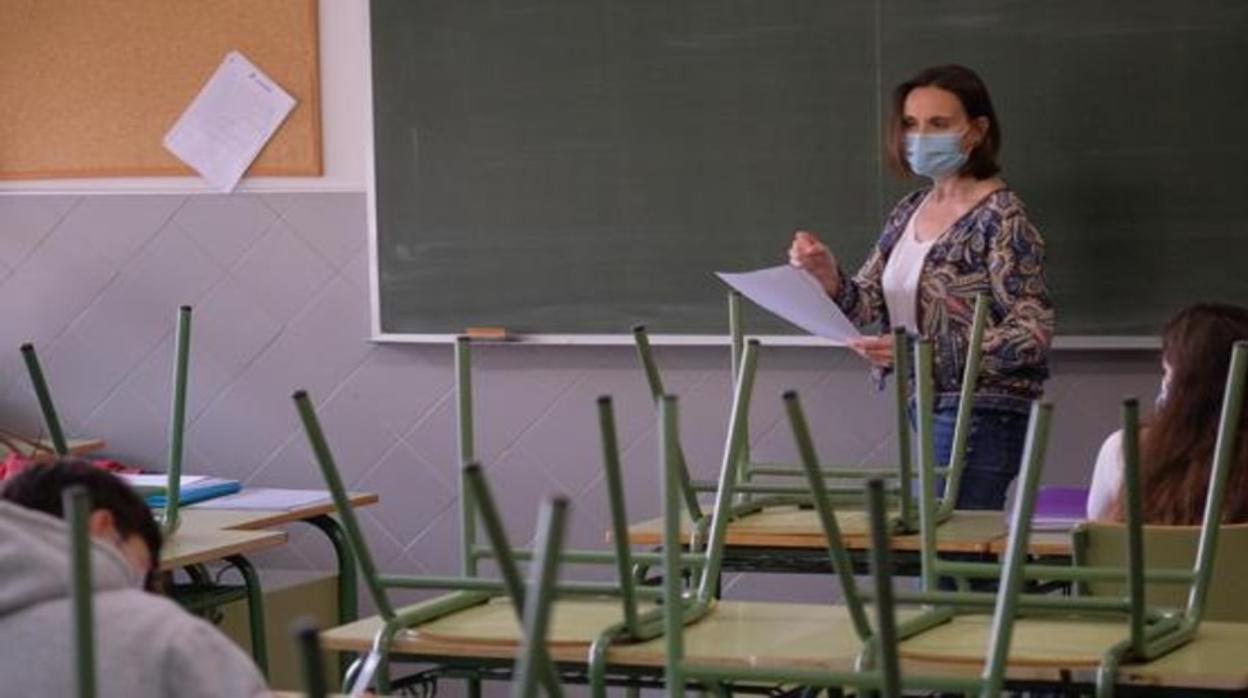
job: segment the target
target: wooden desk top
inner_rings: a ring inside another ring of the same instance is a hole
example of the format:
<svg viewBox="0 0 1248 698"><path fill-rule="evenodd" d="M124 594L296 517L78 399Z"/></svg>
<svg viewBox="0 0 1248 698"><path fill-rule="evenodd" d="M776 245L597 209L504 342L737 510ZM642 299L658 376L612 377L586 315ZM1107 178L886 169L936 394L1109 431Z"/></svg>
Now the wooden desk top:
<svg viewBox="0 0 1248 698"><path fill-rule="evenodd" d="M1047 532L1033 533L1029 542L1028 549L1032 555L1051 557L1070 557L1073 553L1073 544L1070 530L1063 532ZM1000 555L1005 552L1008 542L1008 533L990 545L990 552Z"/></svg>
<svg viewBox="0 0 1248 698"><path fill-rule="evenodd" d="M102 439L96 438L79 438L67 440L67 446L71 455L83 455L104 449L107 443ZM23 444L19 444L22 455L27 456L31 455L33 449ZM9 448L0 443L0 459L9 456ZM43 438L40 442L50 449L53 447L51 441Z"/></svg>
<svg viewBox="0 0 1248 698"><path fill-rule="evenodd" d="M1010 679L1060 681L1063 672L1068 672L1072 681L1093 682L1103 650L1129 635L1127 623L1121 620L1063 620L1055 618L1022 618L1016 624L1011 650ZM1128 664L1121 667L1118 683L1191 689L1248 690L1248 624L1205 621L1194 641L1157 660L1144 664ZM990 618L977 615L958 617L902 644L901 651L907 666L936 673L979 674L990 631Z"/></svg>
<svg viewBox="0 0 1248 698"><path fill-rule="evenodd" d="M770 508L729 523L726 541L727 546L825 549L825 539L815 511L791 506ZM991 544L1006 535L1007 529L1003 513L995 511L956 511L951 518L937 529L937 547L943 552L988 553ZM860 550L869 549L869 531L865 512L858 510L838 511L837 518L846 548ZM662 519L653 519L629 526L629 541L636 545L660 545L662 541ZM893 550L918 551L921 545L918 534L893 536ZM687 535L688 529L686 524L681 530Z"/></svg>
<svg viewBox="0 0 1248 698"><path fill-rule="evenodd" d="M709 617L685 629L685 652L689 661L737 666L839 670L850 670L860 647L843 606L723 601ZM1023 619L1017 624L1009 677L1059 682L1065 670L1077 681L1092 681L1100 651L1127 634L1124 622L1063 622L1051 619ZM1206 622L1195 641L1152 663L1122 667L1120 682L1144 685L1233 690L1248 688L1248 668L1244 648L1248 647L1248 624ZM396 637L394 652L414 657L512 660L520 631L507 601L496 601L466 610ZM990 620L983 616L962 616L903 644L904 666L908 671L962 675L979 673ZM381 623L376 616L323 632L322 641L326 650L367 652ZM550 644L552 657L559 662L585 664L585 646L568 642L574 636L588 640L594 621L559 621L558 603L551 636L564 640ZM664 644L662 638L642 643L616 646L608 653L610 663L616 667L657 668L665 664ZM489 628L494 635L485 641L465 640L468 628ZM581 601L576 613L562 615L567 619L594 604L614 609L618 601ZM426 635L436 625L438 634L462 632L461 639L450 640ZM589 612L591 616L615 617L612 610ZM930 658L938 649L943 661L936 663ZM916 612L908 609L899 614L902 620Z"/></svg>
<svg viewBox="0 0 1248 698"><path fill-rule="evenodd" d="M722 601L711 615L685 629L685 655L692 661L760 665L776 663L833 669L850 669L860 648L844 606ZM394 652L413 656L475 658L512 660L521 634L514 610L507 599L497 599L397 635ZM557 601L549 633L552 657L558 662L585 663L587 646L604 627L620 618L618 599ZM322 645L326 650L367 652L382 622L375 616L322 632ZM652 668L666 664L664 641L660 638L642 643L613 646L608 655L612 665ZM471 632L481 632L483 640L467 639ZM913 610L902 614L903 618L914 614Z"/></svg>
<svg viewBox="0 0 1248 698"><path fill-rule="evenodd" d="M257 552L285 544L287 533L267 529L275 526L304 520L333 512L334 508L332 501L324 501L290 510L236 510L198 509L193 506L181 510L178 530L165 542L160 569L170 570L204 562L219 560L232 555ZM370 493L357 493L350 496L352 506L363 506L376 503L380 497Z"/></svg>
<svg viewBox="0 0 1248 698"><path fill-rule="evenodd" d="M161 571L168 571L196 564L220 560L233 555L245 555L280 546L286 542L287 534L280 531L233 531L189 526L184 523L165 541L162 551L160 566Z"/></svg>
<svg viewBox="0 0 1248 698"><path fill-rule="evenodd" d="M180 510L183 527L190 526L200 530L216 529L221 530L259 530L309 519L334 512L336 508L326 492L327 500L289 510L251 510L211 509L197 508L194 504ZM379 501L379 495L372 493L351 493L348 498L353 507L360 507L374 504Z"/></svg>

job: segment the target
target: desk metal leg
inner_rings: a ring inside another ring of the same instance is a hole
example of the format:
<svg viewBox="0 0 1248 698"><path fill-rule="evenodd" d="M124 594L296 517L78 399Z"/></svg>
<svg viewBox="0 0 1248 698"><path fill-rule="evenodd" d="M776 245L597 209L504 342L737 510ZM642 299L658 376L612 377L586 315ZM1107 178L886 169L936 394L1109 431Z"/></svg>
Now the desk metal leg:
<svg viewBox="0 0 1248 698"><path fill-rule="evenodd" d="M358 599L357 584L357 573L355 560L347 543L345 534L337 520L326 514L305 520L322 531L330 541L335 551L338 568L338 580L339 624L346 624L356 620Z"/></svg>
<svg viewBox="0 0 1248 698"><path fill-rule="evenodd" d="M333 547L336 555L338 580L338 621L341 626L356 620L358 615L357 569L355 559L347 542L345 533L337 520L328 514L324 514L305 521L322 531ZM348 667L355 659L354 653L342 652L338 654L339 668Z"/></svg>
<svg viewBox="0 0 1248 698"><path fill-rule="evenodd" d="M262 591L258 576L250 562L240 555L226 557L227 562L237 569L243 578L248 601L248 612L253 658L262 675L268 676L267 647L267 640Z"/></svg>

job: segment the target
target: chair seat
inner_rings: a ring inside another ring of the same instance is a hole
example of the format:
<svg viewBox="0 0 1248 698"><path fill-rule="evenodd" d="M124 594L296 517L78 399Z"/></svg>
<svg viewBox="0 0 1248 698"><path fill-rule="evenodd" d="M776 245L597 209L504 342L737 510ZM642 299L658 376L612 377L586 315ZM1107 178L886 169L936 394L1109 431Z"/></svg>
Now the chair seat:
<svg viewBox="0 0 1248 698"><path fill-rule="evenodd" d="M459 642L483 645L519 646L523 634L510 598L498 597L487 603L472 607L426 623L407 632L434 642L451 643ZM559 600L552 605L552 614L547 634L548 644L552 646L588 648L604 629L623 620L622 604L618 598L599 598L588 597ZM654 604L639 603L639 613L655 608Z"/></svg>
<svg viewBox="0 0 1248 698"><path fill-rule="evenodd" d="M720 601L709 615L686 627L684 638L686 656L692 663L738 666L819 668L839 671L851 669L861 648L845 606L742 601ZM503 600L462 610L394 637L394 653L423 656L512 658L518 633L512 608ZM568 618L551 631L552 656L559 662L584 662L588 643L609 625L619 621L618 601L575 599L556 603L556 614L578 614L578 618ZM321 632L323 648L338 651L367 652L383 622L374 616ZM609 654L613 666L662 667L666 663L665 640L661 637L646 642L614 645ZM475 625L493 633L494 642L487 642L470 627ZM902 621L919 613L908 608L898 615Z"/></svg>
<svg viewBox="0 0 1248 698"><path fill-rule="evenodd" d="M1023 617L1016 620L1009 656L1010 666L1093 667L1099 664L1105 651L1128 636L1129 630L1124 619L1061 618L1055 617ZM984 615L956 616L951 622L936 627L902 643L900 653L903 658L936 663L982 664L987 651L988 639L991 633L991 618Z"/></svg>

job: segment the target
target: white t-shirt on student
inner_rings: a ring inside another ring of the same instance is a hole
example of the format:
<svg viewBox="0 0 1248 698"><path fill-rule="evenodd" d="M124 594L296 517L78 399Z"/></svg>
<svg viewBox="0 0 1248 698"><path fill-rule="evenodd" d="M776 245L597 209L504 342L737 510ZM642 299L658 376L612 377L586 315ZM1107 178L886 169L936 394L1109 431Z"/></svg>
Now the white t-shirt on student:
<svg viewBox="0 0 1248 698"><path fill-rule="evenodd" d="M1108 519L1109 510L1118 495L1122 485L1124 465L1122 431L1118 430L1107 437L1098 454L1094 468L1087 504L1087 516L1089 520Z"/></svg>
<svg viewBox="0 0 1248 698"><path fill-rule="evenodd" d="M917 240L915 232L915 221L923 207L921 203L911 216L906 227L892 250L881 277L884 298L892 327L901 327L913 334L919 334L917 312L917 293L920 277L928 252L939 236L923 242Z"/></svg>

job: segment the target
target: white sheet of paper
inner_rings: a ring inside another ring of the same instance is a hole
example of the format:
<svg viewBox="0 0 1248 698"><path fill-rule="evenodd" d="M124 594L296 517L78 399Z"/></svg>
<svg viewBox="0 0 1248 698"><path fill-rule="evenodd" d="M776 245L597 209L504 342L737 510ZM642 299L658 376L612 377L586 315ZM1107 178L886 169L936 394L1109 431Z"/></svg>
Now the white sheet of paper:
<svg viewBox="0 0 1248 698"><path fill-rule="evenodd" d="M264 488L246 488L238 493L208 500L191 506L206 509L290 511L305 506L330 500L330 494L323 490L311 490Z"/></svg>
<svg viewBox="0 0 1248 698"><path fill-rule="evenodd" d="M240 53L231 51L187 109L163 139L164 147L198 172L216 188L224 193L232 191L243 174L295 105L295 100Z"/></svg>
<svg viewBox="0 0 1248 698"><path fill-rule="evenodd" d="M158 489L163 490L167 486L168 480L167 474L121 474L119 477L136 489ZM184 488L207 479L207 476L188 475L179 477L180 487Z"/></svg>
<svg viewBox="0 0 1248 698"><path fill-rule="evenodd" d="M810 333L831 340L834 344L843 345L848 341L862 335L836 304L827 295L817 280L807 272L789 265L783 265L754 271L738 273L716 272L719 278L755 303L783 319Z"/></svg>

